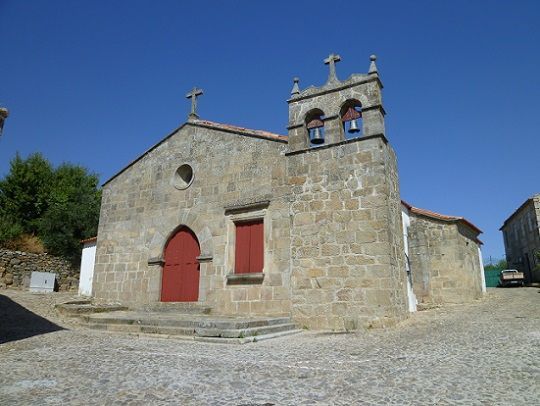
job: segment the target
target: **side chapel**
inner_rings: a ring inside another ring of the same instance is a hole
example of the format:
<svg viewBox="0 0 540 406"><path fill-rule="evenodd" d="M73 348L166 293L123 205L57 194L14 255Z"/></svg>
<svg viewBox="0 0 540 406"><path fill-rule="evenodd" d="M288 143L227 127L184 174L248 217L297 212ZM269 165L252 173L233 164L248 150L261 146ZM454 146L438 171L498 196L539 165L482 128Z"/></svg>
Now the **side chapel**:
<svg viewBox="0 0 540 406"><path fill-rule="evenodd" d="M330 67L325 85L300 90L299 80L295 78L289 101L288 136L207 121L197 117L196 102L202 91L195 88L187 96L193 102L188 121L104 183L93 283L94 296L135 306L160 302L196 302L211 307L212 314L238 316L291 316L298 326L316 329L352 330L370 325L387 325L403 319L416 305L413 282L414 275L404 242L407 237L402 211L412 209L401 204L396 157L386 135L381 83L374 55L366 74L353 74L346 80L337 79L335 65L341 58L333 54L323 61ZM475 281L473 296L481 291L478 269L461 268ZM478 229L474 228L464 237L479 247ZM478 251L470 250L472 261L479 267ZM422 288L428 291L432 285L423 283ZM429 276L428 264L422 272Z"/></svg>

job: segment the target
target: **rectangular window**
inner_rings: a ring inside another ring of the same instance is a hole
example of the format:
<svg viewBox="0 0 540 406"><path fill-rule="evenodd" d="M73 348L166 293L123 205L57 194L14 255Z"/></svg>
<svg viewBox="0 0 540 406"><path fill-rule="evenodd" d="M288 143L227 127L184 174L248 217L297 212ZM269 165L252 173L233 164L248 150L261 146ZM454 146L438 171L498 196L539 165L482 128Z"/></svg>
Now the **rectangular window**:
<svg viewBox="0 0 540 406"><path fill-rule="evenodd" d="M235 273L259 273L263 272L264 260L264 229L262 220L256 220L252 221L235 223L236 229L235 264Z"/></svg>

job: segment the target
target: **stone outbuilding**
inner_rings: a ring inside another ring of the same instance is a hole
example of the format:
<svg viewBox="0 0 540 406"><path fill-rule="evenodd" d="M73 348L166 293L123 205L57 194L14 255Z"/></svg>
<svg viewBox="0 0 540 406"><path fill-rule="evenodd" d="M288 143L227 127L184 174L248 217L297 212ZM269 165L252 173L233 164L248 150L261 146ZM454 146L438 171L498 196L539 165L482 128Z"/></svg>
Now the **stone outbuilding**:
<svg viewBox="0 0 540 406"><path fill-rule="evenodd" d="M404 248L402 214L396 157L386 135L381 81L373 55L367 74L354 74L344 81L337 78L335 64L341 58L331 54L324 62L329 66L329 78L324 85L300 90L296 77L289 98L288 136L199 119L196 112L196 102L202 91L195 88L186 96L193 101L189 120L104 183L97 246L93 290L96 297L137 305L160 302L197 302L211 307L213 314L251 316L291 316L298 326L316 329L351 330L370 325L388 325L405 318L411 309L411 285Z"/></svg>
<svg viewBox="0 0 540 406"><path fill-rule="evenodd" d="M402 202L407 257L414 293L419 304L465 303L479 298L486 289L485 284L481 251L482 242L478 238L481 231L473 224L463 217L445 215L412 206L406 202Z"/></svg>

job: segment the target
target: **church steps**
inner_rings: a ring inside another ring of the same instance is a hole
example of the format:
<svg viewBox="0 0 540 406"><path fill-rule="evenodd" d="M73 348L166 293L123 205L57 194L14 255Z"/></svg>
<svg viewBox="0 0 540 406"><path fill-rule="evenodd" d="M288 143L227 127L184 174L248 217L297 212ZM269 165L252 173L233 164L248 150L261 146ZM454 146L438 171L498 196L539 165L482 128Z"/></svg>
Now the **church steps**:
<svg viewBox="0 0 540 406"><path fill-rule="evenodd" d="M270 339L296 334L303 332L303 330L299 329L291 329L287 330L278 332L259 335L253 336L247 336L235 338L215 337L200 337L196 336L192 338L195 341L211 343L230 344L244 344L252 342L258 342Z"/></svg>
<svg viewBox="0 0 540 406"><path fill-rule="evenodd" d="M56 304L55 307L56 311L61 315L69 317L77 317L90 314L99 313L103 313L127 310L128 308L124 306L116 304L94 304L89 301L85 301L81 300L76 302L75 301L66 303Z"/></svg>
<svg viewBox="0 0 540 406"><path fill-rule="evenodd" d="M165 313L190 314L209 314L211 311L211 307L195 302L158 302L150 304L143 305L133 309L134 311L147 312L151 313L154 312Z"/></svg>
<svg viewBox="0 0 540 406"><path fill-rule="evenodd" d="M200 337L225 338L234 338L255 337L295 330L295 324L289 323L245 329L214 329L178 327L155 325L132 325L116 324L88 323L87 327L94 329L118 332L169 335L195 336Z"/></svg>
<svg viewBox="0 0 540 406"><path fill-rule="evenodd" d="M82 316L83 321L88 323L101 324L143 325L155 326L186 327L196 327L210 329L244 329L275 325L290 322L290 319L285 317L249 319L227 318L219 318L219 316L206 317L189 315L174 315L159 313L112 312L107 314L95 314Z"/></svg>
<svg viewBox="0 0 540 406"><path fill-rule="evenodd" d="M292 330L296 329L294 323L284 323L275 325L265 326L243 329L196 329L195 332L198 336L212 337L235 338L240 338L250 336L256 336L285 331Z"/></svg>
<svg viewBox="0 0 540 406"><path fill-rule="evenodd" d="M288 333L300 332L290 318L282 317L247 319L239 319L215 316L209 317L190 315L172 315L164 313L150 313L115 312L106 314L82 315L82 319L88 328L108 331L141 334L154 334L164 336L190 336L196 338L207 338L219 341L236 339L230 342L242 341L248 342L266 338L270 338Z"/></svg>

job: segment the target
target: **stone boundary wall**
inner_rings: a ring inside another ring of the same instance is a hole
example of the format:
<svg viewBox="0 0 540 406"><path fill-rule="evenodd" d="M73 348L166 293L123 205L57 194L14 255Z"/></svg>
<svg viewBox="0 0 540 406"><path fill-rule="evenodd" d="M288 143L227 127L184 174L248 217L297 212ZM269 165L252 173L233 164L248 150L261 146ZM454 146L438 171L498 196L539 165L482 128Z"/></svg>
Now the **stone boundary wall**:
<svg viewBox="0 0 540 406"><path fill-rule="evenodd" d="M79 277L79 269L74 269L70 263L64 259L47 254L37 254L18 251L13 251L0 248L0 288L7 288L28 289L32 271L47 272L55 273L58 290L63 291L75 291L78 289Z"/></svg>

